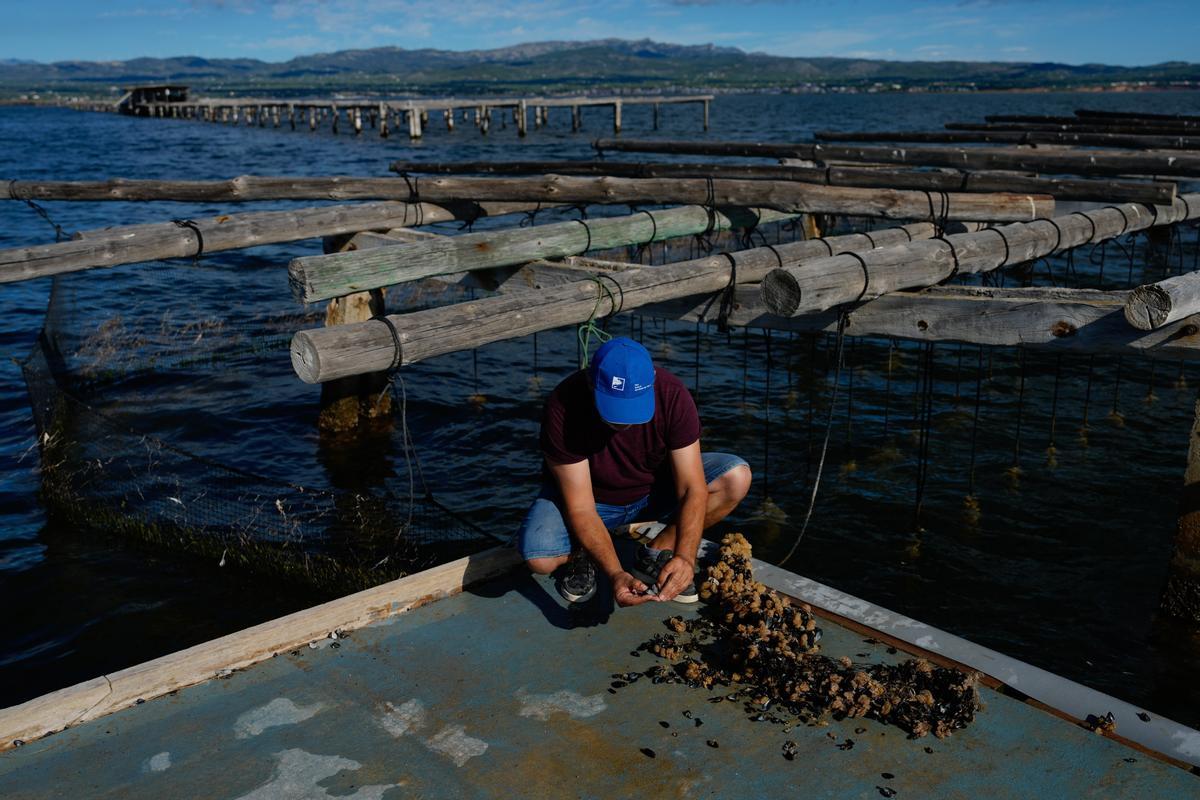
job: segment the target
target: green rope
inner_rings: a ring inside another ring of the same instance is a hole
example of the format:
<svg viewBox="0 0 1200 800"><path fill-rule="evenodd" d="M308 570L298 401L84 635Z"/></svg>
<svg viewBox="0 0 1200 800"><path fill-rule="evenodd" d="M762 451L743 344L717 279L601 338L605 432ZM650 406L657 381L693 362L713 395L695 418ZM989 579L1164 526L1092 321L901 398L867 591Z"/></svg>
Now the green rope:
<svg viewBox="0 0 1200 800"><path fill-rule="evenodd" d="M602 303L605 298L609 300L611 310L606 319L618 313L623 302L623 293L619 284L612 278L606 275L597 274L592 276L597 288L597 296L596 301L587 321L578 326L577 335L579 345L580 369L584 369L588 366L590 349L593 337L601 343L607 342L613 338L611 334L596 325L596 318ZM621 295L621 303L605 283L605 278L613 284Z"/></svg>

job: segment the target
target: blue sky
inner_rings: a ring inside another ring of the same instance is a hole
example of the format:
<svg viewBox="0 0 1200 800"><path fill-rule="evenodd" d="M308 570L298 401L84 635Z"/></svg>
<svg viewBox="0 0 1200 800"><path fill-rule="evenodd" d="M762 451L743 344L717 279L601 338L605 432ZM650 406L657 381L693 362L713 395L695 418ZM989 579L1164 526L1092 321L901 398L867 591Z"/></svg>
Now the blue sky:
<svg viewBox="0 0 1200 800"><path fill-rule="evenodd" d="M122 60L140 56L251 57L278 62L301 54L390 45L408 48L484 49L550 39L645 38L684 44L710 43L787 56L840 56L926 60L1001 60L1140 65L1170 60L1200 61L1200 2L1179 0L1121 3L1111 0L937 0L909 3L874 0L735 0L211 0L154 3L147 0L6 0L0 28L0 59L65 60Z"/></svg>

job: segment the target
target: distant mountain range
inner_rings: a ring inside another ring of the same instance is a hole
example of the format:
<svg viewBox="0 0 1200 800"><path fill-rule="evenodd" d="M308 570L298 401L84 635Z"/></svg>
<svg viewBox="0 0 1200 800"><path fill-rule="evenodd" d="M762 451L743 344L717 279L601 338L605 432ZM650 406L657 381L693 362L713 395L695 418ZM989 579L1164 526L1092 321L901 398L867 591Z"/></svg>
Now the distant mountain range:
<svg viewBox="0 0 1200 800"><path fill-rule="evenodd" d="M602 90L769 89L831 90L898 89L950 90L1109 87L1113 85L1200 86L1200 64L1173 61L1139 68L1092 64L938 61L912 62L846 58L799 58L775 56L710 45L686 46L643 40L606 39L582 42L538 42L491 50L455 51L386 47L301 56L279 64L249 58L211 59L191 56L99 62L67 61L47 64L13 59L0 60L0 93L6 96L23 93L117 94L120 87L142 83L170 82L187 84L200 91L294 95L317 91L442 94Z"/></svg>

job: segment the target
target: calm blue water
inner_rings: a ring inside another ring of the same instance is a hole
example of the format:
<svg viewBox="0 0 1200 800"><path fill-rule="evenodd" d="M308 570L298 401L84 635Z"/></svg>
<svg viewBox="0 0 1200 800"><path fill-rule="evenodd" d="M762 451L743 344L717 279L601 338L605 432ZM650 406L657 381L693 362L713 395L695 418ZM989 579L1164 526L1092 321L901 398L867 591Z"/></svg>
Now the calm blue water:
<svg viewBox="0 0 1200 800"><path fill-rule="evenodd" d="M812 527L789 566L814 578L1193 724L1200 724L1200 697L1189 677L1200 650L1195 635L1156 617L1183 469L1191 407L1200 375L1173 364L1097 362L1089 389L1086 362L1059 363L1051 356L998 351L985 356L981 382L977 350L946 345L937 350L930 469L921 531L912 530L919 349L864 341L851 343L832 435L824 489ZM10 618L0 650L0 706L224 634L315 602L312 592L274 585L206 560L130 547L122 539L48 520L39 496L39 456L19 366L41 328L50 282L1 285L0 366L0 599ZM222 178L244 173L386 175L391 160L553 159L590 157L589 140L610 133L608 116L590 111L583 134L571 135L565 111L523 141L498 125L486 139L465 125L451 136L434 123L423 143L343 135L146 120L49 109L0 108L0 178L74 179L113 177ZM829 398L829 343L781 334L696 332L692 326L620 319L614 329L640 336L663 363L699 389L707 448L734 450L750 459L758 476L754 491L731 524L750 533L760 556L777 558L790 547L807 502L807 488ZM511 532L537 483L536 423L543 394L570 370L575 350L571 331L540 335L536 365L529 339L436 359L406 371L410 421L430 487L443 502L493 531ZM321 489L354 480L394 488L405 472L396 448L386 448L354 476L318 442L314 427L318 391L295 380L283 349L227 372L200 369L138 382L95 399L127 425L221 462ZM1081 106L1200 114L1198 93L1107 95L1033 94L721 97L713 104L711 138L789 142L819 128L922 128L1004 112L1062 114ZM131 329L155 320L175 332L194 320L285 318L281 330L296 328L284 267L291 257L321 251L317 242L205 256L203 286L193 281L186 263L96 271L74 282L73 310L87 325L120 317ZM237 210L176 204L44 204L68 231ZM21 203L0 204L0 248L53 241L51 228ZM660 137L699 138L699 109L667 107ZM963 515L974 429L978 518ZM625 109L627 137L649 132L649 109ZM1124 286L1126 261L1110 252L1104 286ZM1076 285L1095 285L1097 265L1087 264ZM1135 283L1148 267L1143 256L1135 254ZM478 391L488 397L481 407L466 400ZM1085 443L1080 434L1086 404L1089 424ZM976 388L983 410L975 426Z"/></svg>

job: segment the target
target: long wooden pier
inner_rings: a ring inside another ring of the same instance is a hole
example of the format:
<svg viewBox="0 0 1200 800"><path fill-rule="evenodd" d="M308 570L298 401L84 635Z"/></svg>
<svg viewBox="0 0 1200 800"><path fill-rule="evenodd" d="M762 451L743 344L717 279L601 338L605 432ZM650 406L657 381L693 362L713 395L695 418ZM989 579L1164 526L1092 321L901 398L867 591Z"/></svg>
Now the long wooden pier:
<svg viewBox="0 0 1200 800"><path fill-rule="evenodd" d="M457 123L472 124L485 136L502 114L510 116L519 136L527 135L531 115L534 130L548 125L551 109L569 109L572 133L582 130L584 109L610 109L613 133L621 133L625 106L646 105L653 106L653 129L658 130L663 105L699 105L702 109L702 129L708 131L712 95L644 96L597 96L454 98L379 98L357 97L313 98L251 98L187 97L186 87L176 87L176 92L151 92L133 89L116 102L107 104L88 101L72 105L83 110L104 110L145 117L198 120L207 122L278 128L286 124L292 130L306 126L311 132L326 128L337 134L342 123L359 136L367 127L385 138L395 132L405 131L411 140L421 139L437 114L448 131L453 131Z"/></svg>

